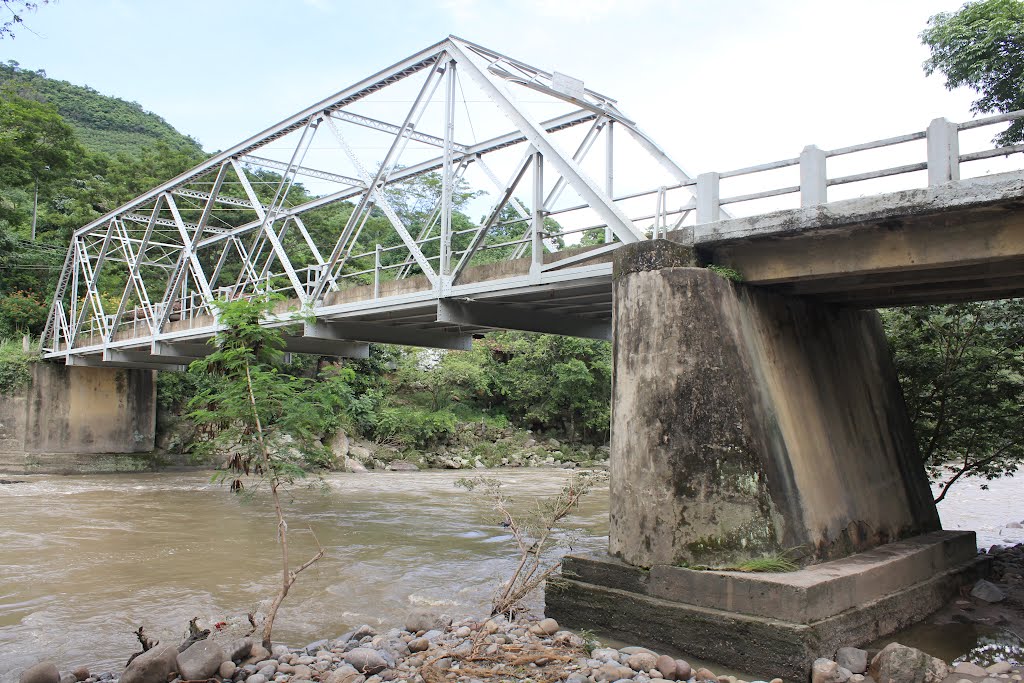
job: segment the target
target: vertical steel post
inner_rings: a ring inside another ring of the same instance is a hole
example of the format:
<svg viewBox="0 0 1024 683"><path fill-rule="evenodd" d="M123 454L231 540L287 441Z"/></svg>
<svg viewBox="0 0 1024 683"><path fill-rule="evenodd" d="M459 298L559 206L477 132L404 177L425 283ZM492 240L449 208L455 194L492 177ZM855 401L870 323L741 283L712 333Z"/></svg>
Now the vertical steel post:
<svg viewBox="0 0 1024 683"><path fill-rule="evenodd" d="M533 205L532 224L532 254L531 273L539 273L543 262L544 246L543 242L545 213L544 208L544 182L543 173L544 161L543 156L539 150L533 154L533 196L532 201Z"/></svg>
<svg viewBox="0 0 1024 683"><path fill-rule="evenodd" d="M447 65L446 76L443 151L441 225L439 276L438 281L441 288L445 287L447 278L451 275L452 229L452 204L454 189L452 185L453 181L452 166L452 146L454 131L454 114L456 78L456 68L454 60L450 60Z"/></svg>
<svg viewBox="0 0 1024 683"><path fill-rule="evenodd" d="M606 127L607 136L606 141L606 194L610 200L614 200L614 168L613 164L614 160L614 139L613 135L614 125L614 121L609 121ZM605 225L604 240L606 244L613 241L613 234L610 226Z"/></svg>
<svg viewBox="0 0 1024 683"><path fill-rule="evenodd" d="M382 246L376 243L375 248L374 282L374 298L377 299L380 295L380 284L381 262L381 256Z"/></svg>
<svg viewBox="0 0 1024 683"><path fill-rule="evenodd" d="M801 207L811 206L827 202L827 177L825 152L814 145L808 145L802 151L799 157L800 173L800 185Z"/></svg>

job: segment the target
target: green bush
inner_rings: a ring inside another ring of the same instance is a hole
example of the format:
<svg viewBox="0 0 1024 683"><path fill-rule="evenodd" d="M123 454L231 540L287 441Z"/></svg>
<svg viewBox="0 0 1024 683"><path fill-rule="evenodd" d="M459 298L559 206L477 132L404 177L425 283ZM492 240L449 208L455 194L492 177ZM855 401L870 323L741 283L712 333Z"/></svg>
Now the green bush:
<svg viewBox="0 0 1024 683"><path fill-rule="evenodd" d="M404 447L426 448L447 439L455 430L458 418L449 410L433 411L407 406L390 406L381 410L375 426L375 437L379 440L389 440Z"/></svg>
<svg viewBox="0 0 1024 683"><path fill-rule="evenodd" d="M36 354L26 354L23 350L20 340L0 340L0 392L6 395L15 392L28 385L31 380L31 363L37 359Z"/></svg>

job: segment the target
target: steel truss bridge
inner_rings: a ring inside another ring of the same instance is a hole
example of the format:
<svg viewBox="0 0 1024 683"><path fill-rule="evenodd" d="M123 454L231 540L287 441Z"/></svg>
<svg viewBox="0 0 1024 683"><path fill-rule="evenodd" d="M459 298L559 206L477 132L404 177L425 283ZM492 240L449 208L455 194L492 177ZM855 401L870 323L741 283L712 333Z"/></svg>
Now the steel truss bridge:
<svg viewBox="0 0 1024 683"><path fill-rule="evenodd" d="M730 219L726 207L796 197L803 208L827 203L829 187L925 172L930 187L959 179L960 164L1024 151L1021 145L961 154L957 142L962 131L1009 121L1021 112L956 124L938 118L924 131L833 150L806 147L799 156L731 171L689 176L608 97L563 74L548 72L452 36L290 117L75 231L67 253L43 336L43 356L70 365L178 369L210 351L206 343L219 329L214 302L274 293L284 296L277 315L266 324L285 327L287 351L364 358L371 342L455 349L468 349L473 336L495 327L611 339L611 254L622 245L659 236L702 246L717 239L709 226ZM830 177L826 168L831 158L912 145L924 141L926 159ZM487 202L477 222L459 208ZM743 191L723 197L722 188L736 180ZM310 321L296 326L292 311L300 309ZM800 178L786 181L787 169Z"/></svg>

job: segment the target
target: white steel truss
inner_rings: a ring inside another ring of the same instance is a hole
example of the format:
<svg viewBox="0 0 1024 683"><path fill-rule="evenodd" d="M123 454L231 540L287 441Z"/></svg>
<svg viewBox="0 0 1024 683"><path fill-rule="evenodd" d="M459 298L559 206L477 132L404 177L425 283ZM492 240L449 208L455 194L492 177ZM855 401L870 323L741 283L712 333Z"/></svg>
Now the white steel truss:
<svg viewBox="0 0 1024 683"><path fill-rule="evenodd" d="M452 36L292 116L75 231L43 336L44 355L80 364L103 362L178 368L183 355L165 352L171 342L200 342L217 330L214 301L277 292L318 319L321 326L352 318L323 344L309 330L293 347L365 353L358 343L342 347L337 340L374 341L366 325L398 319L388 310L416 309L417 315L404 322L407 338L461 349L463 335L483 326L450 323L451 308L423 317L422 311L441 301L485 297L486 290L543 297L547 317L556 314L557 290L576 291L574 281L583 287L579 305L566 304L590 331L607 323L611 310L601 297L584 293L596 280L608 280L609 263L588 263L616 246L650 237L650 227L629 216L626 202L645 196L652 205L658 187L615 198L613 127L623 127L678 188L689 192L695 183L607 97L584 87L581 81L545 71ZM498 261L524 264L502 272L489 289L469 274L475 267ZM491 196L486 214L476 223L460 210L467 197ZM401 190L432 188L427 211L410 211ZM590 252L562 255L566 236L588 234ZM604 159L586 158L600 136L606 139ZM382 116L377 101L405 103ZM505 129L477 139L497 119ZM600 183L582 165L596 161ZM554 219L575 212L570 226ZM363 302L354 308L343 303L354 296ZM393 329L376 337L396 339ZM676 215L697 206L692 199ZM438 335L458 338L439 344ZM372 295L352 294L362 286ZM471 188L470 175L484 190ZM589 223L578 216L586 208Z"/></svg>

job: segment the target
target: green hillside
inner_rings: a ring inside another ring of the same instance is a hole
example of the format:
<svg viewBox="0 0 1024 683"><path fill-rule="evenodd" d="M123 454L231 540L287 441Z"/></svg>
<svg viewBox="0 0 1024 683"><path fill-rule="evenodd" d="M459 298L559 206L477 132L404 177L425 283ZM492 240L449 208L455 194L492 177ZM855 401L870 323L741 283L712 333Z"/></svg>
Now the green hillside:
<svg viewBox="0 0 1024 683"><path fill-rule="evenodd" d="M146 111L137 103L103 95L92 88L46 77L45 72L22 69L16 61L0 65L0 86L14 87L19 95L52 103L65 121L72 127L79 142L90 151L114 155L121 153L132 154L161 142L173 150L202 152L197 141L180 133L158 115Z"/></svg>

